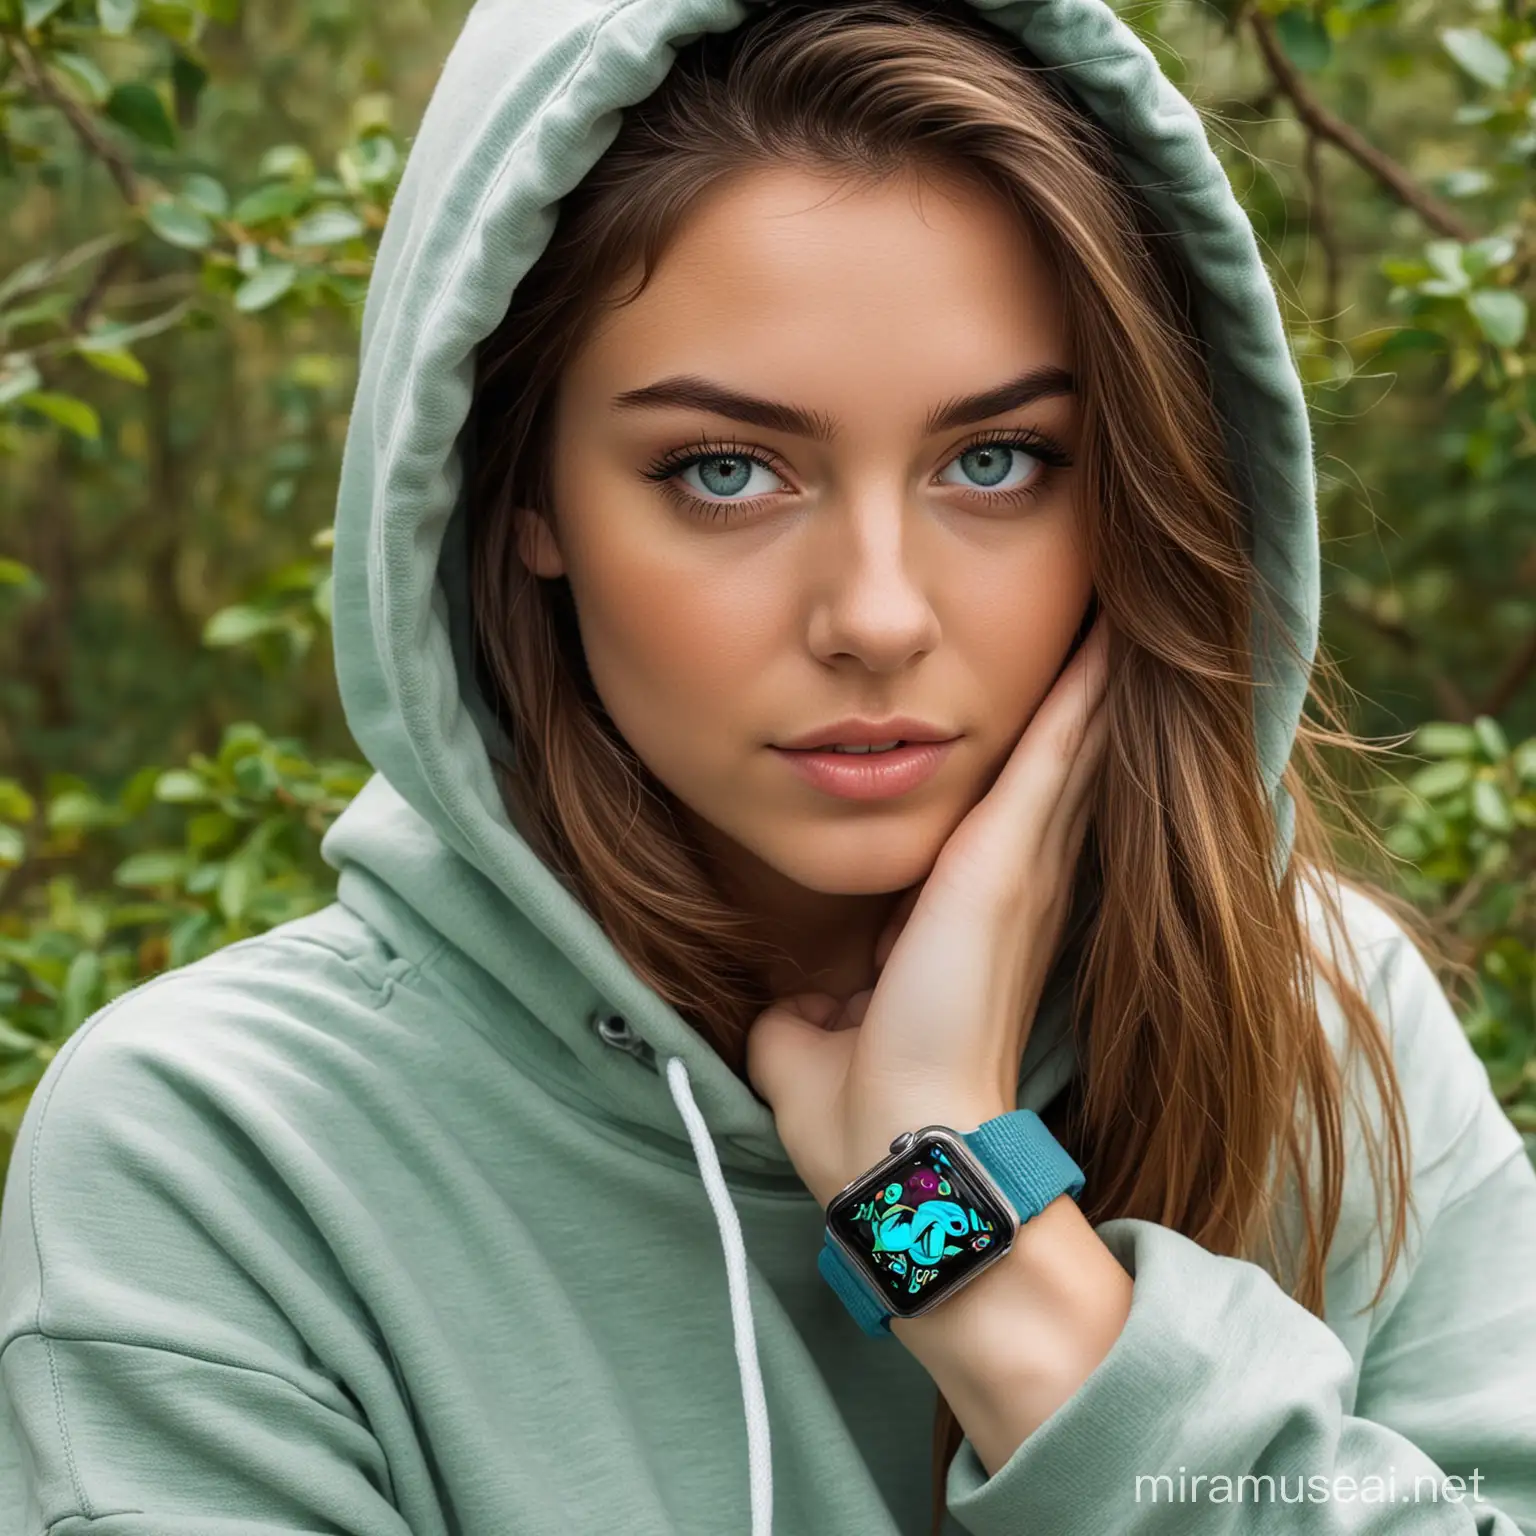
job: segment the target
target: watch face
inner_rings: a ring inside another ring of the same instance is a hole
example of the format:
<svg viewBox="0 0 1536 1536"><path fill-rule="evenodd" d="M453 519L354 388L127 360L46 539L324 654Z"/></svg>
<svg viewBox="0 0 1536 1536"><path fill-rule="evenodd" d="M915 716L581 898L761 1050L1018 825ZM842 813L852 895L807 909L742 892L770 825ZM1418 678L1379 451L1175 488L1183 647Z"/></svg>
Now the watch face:
<svg viewBox="0 0 1536 1536"><path fill-rule="evenodd" d="M908 1317L926 1309L990 1261L1010 1242L1017 1222L1012 1211L985 1185L973 1176L962 1160L972 1154L931 1133L834 1200L828 1208L828 1226L856 1258L856 1263L894 1314Z"/></svg>

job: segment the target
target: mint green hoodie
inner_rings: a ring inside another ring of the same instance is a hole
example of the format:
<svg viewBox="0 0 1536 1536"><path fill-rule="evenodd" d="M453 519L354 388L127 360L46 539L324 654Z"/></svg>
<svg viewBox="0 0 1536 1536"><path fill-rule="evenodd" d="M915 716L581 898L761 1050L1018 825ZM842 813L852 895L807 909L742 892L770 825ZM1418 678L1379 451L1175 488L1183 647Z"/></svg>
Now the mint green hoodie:
<svg viewBox="0 0 1536 1536"><path fill-rule="evenodd" d="M933 1384L898 1341L865 1338L816 1271L823 1216L789 1164L766 1105L644 984L507 821L487 759L496 728L469 678L458 434L469 404L472 356L550 233L555 206L612 139L619 109L655 89L680 41L742 20L736 0L480 0L452 54L415 142L372 285L337 519L334 646L347 721L377 773L323 841L340 886L334 905L140 986L90 1018L50 1066L22 1126L0 1216L0 1516L6 1536L584 1536L915 1536L926 1531ZM1114 1219L1097 1230L1135 1280L1129 1322L1102 1365L990 1478L965 1441L948 1476L949 1530L987 1536L1178 1532L1536 1532L1536 1175L1425 963L1377 907L1348 896L1364 986L1389 1027L1411 1121L1418 1225L1383 1304L1363 1312L1381 1262L1367 1168L1355 1145L1320 1321L1263 1271L1145 1220ZM1273 296L1248 226L1189 106L1102 0L980 1L1109 126L1192 269L1262 575L1304 656L1315 646L1318 565L1308 424ZM1020 1105L1045 1108L1077 1061L1061 988L1049 993L1021 1067ZM1268 643L1258 733L1272 793L1295 731L1305 676ZM1337 1043L1341 1015L1325 995L1322 1020Z"/></svg>

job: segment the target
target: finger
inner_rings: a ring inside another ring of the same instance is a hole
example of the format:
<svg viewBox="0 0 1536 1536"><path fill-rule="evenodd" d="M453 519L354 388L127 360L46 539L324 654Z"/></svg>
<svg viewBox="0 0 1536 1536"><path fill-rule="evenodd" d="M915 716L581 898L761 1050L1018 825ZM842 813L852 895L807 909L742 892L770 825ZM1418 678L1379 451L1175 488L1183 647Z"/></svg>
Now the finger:
<svg viewBox="0 0 1536 1536"><path fill-rule="evenodd" d="M1096 712L1107 690L1110 625L1102 614L1038 708L1029 728L1057 746L1063 759L1070 762L1075 757L1089 722Z"/></svg>
<svg viewBox="0 0 1536 1536"><path fill-rule="evenodd" d="M1107 619L1101 615L1084 641L1038 707L993 786L1000 799L1016 806L1028 806L1037 816L1039 807L1053 805L1060 799L1066 779L1081 750L1088 727L1097 712L1107 689L1109 628Z"/></svg>
<svg viewBox="0 0 1536 1536"><path fill-rule="evenodd" d="M835 1031L858 1028L863 1022L874 993L873 987L855 993L850 996L830 1026Z"/></svg>
<svg viewBox="0 0 1536 1536"><path fill-rule="evenodd" d="M772 1007L786 1010L809 1023L824 1028L830 1025L843 1005L840 999L832 994L823 992L802 992L774 999Z"/></svg>
<svg viewBox="0 0 1536 1536"><path fill-rule="evenodd" d="M1084 824L1091 811L1094 795L1103 767L1110 730L1109 711L1102 698L1087 725L1082 742L1066 774L1047 829L1042 838L1042 844L1071 848L1073 828L1081 820Z"/></svg>
<svg viewBox="0 0 1536 1536"><path fill-rule="evenodd" d="M786 1001L775 1003L758 1016L747 1033L745 1063L749 1082L777 1114L783 1106L795 1102L797 1093L803 1099L806 1085L822 1078L824 1054L834 1036L817 1023L800 1013Z"/></svg>

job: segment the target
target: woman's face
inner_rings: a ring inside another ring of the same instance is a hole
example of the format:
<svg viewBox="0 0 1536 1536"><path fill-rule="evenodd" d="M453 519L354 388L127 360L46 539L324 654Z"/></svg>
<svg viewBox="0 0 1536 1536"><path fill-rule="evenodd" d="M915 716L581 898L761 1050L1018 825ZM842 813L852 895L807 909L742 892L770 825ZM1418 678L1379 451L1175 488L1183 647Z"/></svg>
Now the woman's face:
<svg viewBox="0 0 1536 1536"><path fill-rule="evenodd" d="M949 834L990 785L1066 658L1092 588L1074 496L1077 414L1059 290L1018 216L989 195L958 183L903 179L860 190L787 166L748 174L722 185L694 210L639 299L609 314L562 376L553 418L552 527L523 518L521 555L538 576L568 576L592 681L619 732L691 815L727 889L770 910L804 898L894 893L925 877ZM954 740L927 781L899 795L861 801L830 793L799 774L778 746L853 716L880 723L898 715L923 720Z"/></svg>

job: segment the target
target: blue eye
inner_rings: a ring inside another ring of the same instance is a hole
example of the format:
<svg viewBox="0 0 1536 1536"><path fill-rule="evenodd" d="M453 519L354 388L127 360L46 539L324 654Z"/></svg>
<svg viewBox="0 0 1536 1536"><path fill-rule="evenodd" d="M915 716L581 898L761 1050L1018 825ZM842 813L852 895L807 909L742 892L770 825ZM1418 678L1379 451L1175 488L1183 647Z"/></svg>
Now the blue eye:
<svg viewBox="0 0 1536 1536"><path fill-rule="evenodd" d="M960 454L946 466L940 477L941 481L970 488L1014 490L1028 482L1038 462L1034 457L1015 444L996 442L984 442L972 446ZM952 479L950 472L958 467L968 479Z"/></svg>
<svg viewBox="0 0 1536 1536"><path fill-rule="evenodd" d="M681 469L679 477L689 489L709 497L732 499L746 495L757 496L783 488L782 482L776 474L764 464L743 454L718 454L696 459ZM765 477L772 483L752 486L754 471Z"/></svg>

